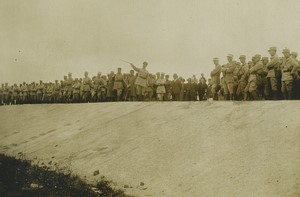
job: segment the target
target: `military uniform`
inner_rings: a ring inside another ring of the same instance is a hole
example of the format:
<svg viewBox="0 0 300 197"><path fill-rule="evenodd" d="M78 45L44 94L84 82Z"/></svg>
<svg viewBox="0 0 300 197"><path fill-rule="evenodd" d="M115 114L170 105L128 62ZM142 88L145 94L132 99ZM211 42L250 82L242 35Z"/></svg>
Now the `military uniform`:
<svg viewBox="0 0 300 197"><path fill-rule="evenodd" d="M128 77L128 97L130 101L135 101L136 99L136 87L135 82L136 78L134 74L134 71L132 70L130 75Z"/></svg>
<svg viewBox="0 0 300 197"><path fill-rule="evenodd" d="M115 74L114 81L113 89L116 93L117 99L117 101L120 101L121 100L121 96L123 92L123 90L125 87L124 81L124 77L122 73L121 74L121 70L122 69L118 68L118 73Z"/></svg>
<svg viewBox="0 0 300 197"><path fill-rule="evenodd" d="M135 83L137 90L137 94L138 100L143 100L146 90L148 86L148 76L149 74L147 70L146 71L146 66L149 64L146 62L143 63L143 68L138 68L131 64L132 68L138 73L137 77L135 81Z"/></svg>
<svg viewBox="0 0 300 197"><path fill-rule="evenodd" d="M164 79L162 75L160 78L156 79L156 80L155 84L157 85L156 94L157 92L157 97L159 101L163 101L163 97L166 92L165 85L166 82L165 77Z"/></svg>
<svg viewBox="0 0 300 197"><path fill-rule="evenodd" d="M55 103L60 103L61 101L61 86L56 79L54 86L53 84L53 98Z"/></svg>
<svg viewBox="0 0 300 197"><path fill-rule="evenodd" d="M213 97L214 100L218 100L218 94L217 94L220 89L220 76L222 67L217 63L217 66L216 64L214 70L212 70L210 74L211 78L211 86L212 84L211 90ZM217 58L212 59L215 61L219 61L219 59Z"/></svg>
<svg viewBox="0 0 300 197"><path fill-rule="evenodd" d="M83 91L82 100L84 102L89 102L90 96L91 96L90 93L91 89L92 81L88 76L88 74L89 73L85 72L85 76L82 80L83 89L81 90Z"/></svg>
<svg viewBox="0 0 300 197"><path fill-rule="evenodd" d="M238 85L236 95L239 100L244 99L242 98L246 99L247 97L247 92L245 90L246 87L248 82L248 76L249 66L246 62L242 62L240 69L238 71ZM241 60L242 58L246 59L246 56L242 55L240 57Z"/></svg>
<svg viewBox="0 0 300 197"><path fill-rule="evenodd" d="M290 56L288 57L283 58L282 64L281 65L282 77L281 82L282 80L282 85L281 90L284 97L284 99L292 99L293 83L293 78L292 71L294 67L298 67L298 63ZM289 50L284 48L283 53L289 53Z"/></svg>
<svg viewBox="0 0 300 197"><path fill-rule="evenodd" d="M253 66L249 70L250 75L249 77L248 84L249 88L249 92L252 96L254 100L258 100L259 98L258 94L258 90L257 89L260 84L261 86L261 77L260 75L263 70L263 65L261 61L260 60L261 56L259 55L255 55L256 60L257 59Z"/></svg>
<svg viewBox="0 0 300 197"><path fill-rule="evenodd" d="M236 66L236 63L234 61L230 61L232 62L229 62L225 65L222 67L222 71L224 79L224 94L226 101L229 94L230 101L231 100L233 100L233 93L234 93L233 89L234 81L234 77L233 73ZM227 57L233 58L233 55L229 54Z"/></svg>
<svg viewBox="0 0 300 197"><path fill-rule="evenodd" d="M270 94L272 95L274 100L278 99L278 76L276 76L277 71L278 73L279 66L279 62L280 62L279 58L275 53L274 55L270 57L270 61L266 66L268 70L267 76L268 84L270 90ZM273 50L274 51L276 52L276 48L274 47L270 47L269 52Z"/></svg>
<svg viewBox="0 0 300 197"><path fill-rule="evenodd" d="M3 103L3 94L4 84L2 84L0 88L0 105L4 104Z"/></svg>
<svg viewBox="0 0 300 197"><path fill-rule="evenodd" d="M69 77L68 78L64 80L64 96L65 102L70 102L72 101L73 87L72 88L74 80L73 79L71 73L69 73Z"/></svg>
<svg viewBox="0 0 300 197"><path fill-rule="evenodd" d="M174 74L173 79L174 77L174 79L171 84L172 98L173 101L180 101L180 93L182 89L182 83L180 79L178 78L177 74Z"/></svg>

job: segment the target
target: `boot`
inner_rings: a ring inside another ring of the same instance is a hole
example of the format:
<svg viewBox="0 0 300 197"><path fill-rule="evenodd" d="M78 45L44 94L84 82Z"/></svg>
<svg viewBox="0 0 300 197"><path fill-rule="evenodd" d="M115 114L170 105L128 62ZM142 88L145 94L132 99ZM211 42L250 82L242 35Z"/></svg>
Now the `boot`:
<svg viewBox="0 0 300 197"><path fill-rule="evenodd" d="M293 92L292 91L288 91L288 100L292 100L293 96Z"/></svg>
<svg viewBox="0 0 300 197"><path fill-rule="evenodd" d="M273 94L273 100L278 100L278 95L277 91L274 91Z"/></svg>
<svg viewBox="0 0 300 197"><path fill-rule="evenodd" d="M258 100L259 99L258 94L256 91L252 91L254 92L251 92L251 94L254 100Z"/></svg>

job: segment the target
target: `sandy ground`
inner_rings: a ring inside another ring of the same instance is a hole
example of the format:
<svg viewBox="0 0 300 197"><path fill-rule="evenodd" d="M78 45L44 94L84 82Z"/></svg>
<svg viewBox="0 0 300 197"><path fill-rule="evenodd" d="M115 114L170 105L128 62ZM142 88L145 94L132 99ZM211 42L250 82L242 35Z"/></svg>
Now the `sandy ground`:
<svg viewBox="0 0 300 197"><path fill-rule="evenodd" d="M50 161L57 162L62 166L66 166L76 173L90 181L94 181L102 175L116 183L117 187L123 188L125 184L133 188L125 188L127 194L139 196L276 196L300 196L300 102L292 101L278 101L274 102L179 102L157 103L107 103L85 104L5 106L0 107L0 152L10 155L16 155L20 152L24 153L26 158L46 163ZM94 170L99 170L100 175L93 176ZM144 185L140 186L141 181Z"/></svg>

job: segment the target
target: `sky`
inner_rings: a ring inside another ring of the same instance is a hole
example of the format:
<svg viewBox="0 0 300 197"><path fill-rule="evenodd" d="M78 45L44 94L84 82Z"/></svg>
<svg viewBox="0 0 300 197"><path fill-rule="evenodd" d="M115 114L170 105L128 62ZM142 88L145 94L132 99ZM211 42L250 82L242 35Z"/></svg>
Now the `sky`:
<svg viewBox="0 0 300 197"><path fill-rule="evenodd" d="M220 64L226 64L226 54L234 54L234 59L238 60L239 55L245 54L249 61L254 54L269 56L267 52L269 47L276 46L281 57L283 48L287 48L300 53L300 1L296 0L182 0L25 0L0 0L0 84L5 82L12 83L31 82L41 80L48 82L63 78L68 72L72 72L74 77L83 77L84 71L88 71L92 77L98 72L106 74L112 71L116 72L118 67L123 67L123 72L127 72L131 69L129 64L119 61L123 58L141 68L143 60L149 62L148 69L151 73L162 72L172 75L176 73L185 78L190 77L194 74L199 77L202 72L208 77L210 72L214 67L212 57L220 57Z"/></svg>

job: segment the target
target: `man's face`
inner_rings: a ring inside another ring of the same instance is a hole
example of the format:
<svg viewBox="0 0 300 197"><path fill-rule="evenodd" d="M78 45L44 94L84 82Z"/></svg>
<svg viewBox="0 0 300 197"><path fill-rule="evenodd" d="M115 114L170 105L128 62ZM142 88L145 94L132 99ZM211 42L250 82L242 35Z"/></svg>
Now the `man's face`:
<svg viewBox="0 0 300 197"><path fill-rule="evenodd" d="M243 65L246 61L247 60L243 57L242 58L241 56L240 61Z"/></svg>
<svg viewBox="0 0 300 197"><path fill-rule="evenodd" d="M145 62L143 65L144 70L145 68L146 70L147 65Z"/></svg>
<svg viewBox="0 0 300 197"><path fill-rule="evenodd" d="M269 50L269 54L272 56L274 56L276 53L276 51L274 50Z"/></svg>
<svg viewBox="0 0 300 197"><path fill-rule="evenodd" d="M284 57L286 58L290 57L290 53L288 52L283 52Z"/></svg>
<svg viewBox="0 0 300 197"><path fill-rule="evenodd" d="M219 60L213 60L214 65L219 65Z"/></svg>
<svg viewBox="0 0 300 197"><path fill-rule="evenodd" d="M229 56L227 56L227 58L228 62L232 62L233 58Z"/></svg>
<svg viewBox="0 0 300 197"><path fill-rule="evenodd" d="M268 60L267 59L263 59L265 60L262 60L263 65L264 65L268 64Z"/></svg>
<svg viewBox="0 0 300 197"><path fill-rule="evenodd" d="M179 77L177 75L173 75L173 79L175 80Z"/></svg>

